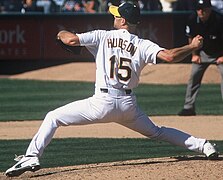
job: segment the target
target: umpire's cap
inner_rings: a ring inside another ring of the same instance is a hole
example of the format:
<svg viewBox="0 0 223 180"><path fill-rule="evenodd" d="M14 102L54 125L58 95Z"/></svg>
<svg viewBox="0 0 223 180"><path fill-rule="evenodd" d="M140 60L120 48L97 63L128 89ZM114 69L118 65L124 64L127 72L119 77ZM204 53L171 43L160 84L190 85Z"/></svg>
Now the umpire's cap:
<svg viewBox="0 0 223 180"><path fill-rule="evenodd" d="M117 17L122 17L126 19L130 24L139 24L140 22L140 10L138 6L127 2L126 3L122 3L120 6L116 6L112 5L109 7L109 12L113 15Z"/></svg>
<svg viewBox="0 0 223 180"><path fill-rule="evenodd" d="M211 1L209 0L197 0L196 10L197 8L197 10L205 8L209 8L212 7Z"/></svg>

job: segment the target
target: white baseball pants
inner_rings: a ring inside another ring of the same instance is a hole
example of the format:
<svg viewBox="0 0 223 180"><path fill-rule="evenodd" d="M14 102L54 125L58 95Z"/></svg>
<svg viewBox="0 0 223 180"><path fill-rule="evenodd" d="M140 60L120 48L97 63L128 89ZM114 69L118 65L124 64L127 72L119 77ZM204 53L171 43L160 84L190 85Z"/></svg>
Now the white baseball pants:
<svg viewBox="0 0 223 180"><path fill-rule="evenodd" d="M87 99L76 101L56 109L48 113L38 131L31 141L29 146L26 152L26 155L34 155L40 157L42 154L45 148L50 142L56 130L59 126L78 125L90 124L97 123L102 123L115 122L129 128L142 134L150 138L165 141L175 145L183 147L193 151L202 152L203 146L206 140L205 139L197 138L176 129L164 127L159 127L154 124L148 117L145 113L141 111L137 104L135 95L134 94L122 96L117 95L113 95L106 93L101 93L97 92L95 95Z"/></svg>

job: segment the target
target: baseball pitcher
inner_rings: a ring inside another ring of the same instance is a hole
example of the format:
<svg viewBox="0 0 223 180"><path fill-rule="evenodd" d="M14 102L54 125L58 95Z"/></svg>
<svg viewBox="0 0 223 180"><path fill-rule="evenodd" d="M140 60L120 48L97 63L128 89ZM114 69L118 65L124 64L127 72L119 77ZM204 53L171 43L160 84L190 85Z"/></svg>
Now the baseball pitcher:
<svg viewBox="0 0 223 180"><path fill-rule="evenodd" d="M114 6L110 6L109 11L114 17L114 26L116 30L104 31L106 30L97 30L89 32L76 34L66 31L60 31L56 37L65 44L71 46L85 46L94 56L96 63L96 73L95 94L91 97L86 99L73 102L49 112L46 116L41 126L36 134L33 138L25 154L19 158L17 163L5 172L6 176L18 176L27 171L35 171L40 169L39 159L43 153L45 148L50 142L56 130L59 126L80 125L99 123L104 123L115 122L142 134L150 138L169 142L174 145L180 146L190 150L202 153L211 159L218 157L218 153L213 145L205 139L198 138L173 128L161 127L155 125L149 117L138 107L133 89L137 87L142 69L148 64L156 64L158 58L167 62L179 62L195 50L201 48L203 43L203 38L199 35L193 38L191 43L182 47L171 49L165 49L154 43L149 40L139 38L135 33L136 28L140 21L140 11L137 5L129 3L124 3L118 7Z"/></svg>

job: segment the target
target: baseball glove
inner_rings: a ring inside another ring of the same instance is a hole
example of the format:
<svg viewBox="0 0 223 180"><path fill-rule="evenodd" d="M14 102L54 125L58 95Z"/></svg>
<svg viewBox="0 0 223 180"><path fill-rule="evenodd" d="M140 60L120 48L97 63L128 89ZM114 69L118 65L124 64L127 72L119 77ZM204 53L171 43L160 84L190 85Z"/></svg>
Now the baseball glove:
<svg viewBox="0 0 223 180"><path fill-rule="evenodd" d="M70 46L63 43L60 39L56 39L56 43L61 47L67 51L72 53L76 55L79 55L81 51L81 48L83 47L79 46Z"/></svg>

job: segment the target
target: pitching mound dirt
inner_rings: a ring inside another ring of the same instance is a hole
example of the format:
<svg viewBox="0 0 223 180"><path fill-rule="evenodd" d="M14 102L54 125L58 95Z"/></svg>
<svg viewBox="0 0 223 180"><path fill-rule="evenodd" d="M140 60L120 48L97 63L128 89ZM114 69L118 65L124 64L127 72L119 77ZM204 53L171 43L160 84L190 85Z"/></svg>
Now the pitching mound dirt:
<svg viewBox="0 0 223 180"><path fill-rule="evenodd" d="M223 140L223 116L194 116L190 117L168 116L153 116L155 117L150 117L156 125L176 128L194 135L195 136L212 140ZM89 138L87 137L102 138L146 138L142 135L127 128L122 126L115 123L108 123L106 124L95 124L89 125L77 126L59 127L55 134L54 138L78 137L82 137ZM41 124L41 121L20 121L16 122L0 122L0 139L31 139L37 131Z"/></svg>
<svg viewBox="0 0 223 180"><path fill-rule="evenodd" d="M110 163L103 163L87 165L74 166L42 169L34 173L28 172L22 175L18 178L12 178L16 179L53 180L71 179L78 180L118 180L172 180L186 180L190 179L195 180L218 180L222 179L222 173L223 169L222 162L223 157L221 155L220 160L216 161L211 161L205 160L204 156L191 156L187 157L171 157L163 158L145 159L137 160L125 161ZM4 176L0 174L0 178L3 180L9 179Z"/></svg>

